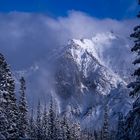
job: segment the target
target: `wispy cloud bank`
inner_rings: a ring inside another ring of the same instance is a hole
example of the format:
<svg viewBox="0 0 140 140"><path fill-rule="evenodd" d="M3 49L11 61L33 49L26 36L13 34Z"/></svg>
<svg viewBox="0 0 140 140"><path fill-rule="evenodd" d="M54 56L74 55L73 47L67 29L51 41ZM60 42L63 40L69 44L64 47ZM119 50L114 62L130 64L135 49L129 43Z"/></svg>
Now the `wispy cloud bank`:
<svg viewBox="0 0 140 140"><path fill-rule="evenodd" d="M31 88L38 86L36 90L33 91L34 95L41 94L46 89L48 81L46 80L50 79L50 71L48 70L50 66L48 59L52 54L53 49L58 49L66 44L69 39L76 38L91 38L98 33L111 32L115 34L124 38L124 40L129 37L130 32L132 31L133 27L137 22L137 20L131 20L119 21L111 19L99 19L91 17L82 12L70 11L67 17L60 17L56 19L49 17L46 15L39 14L23 13L14 12L6 14L0 14L0 51L5 54L8 60L12 66L13 70L19 71L28 70L28 76ZM45 85L41 83L46 83ZM32 81L30 80L35 79ZM36 75L33 74L36 73Z"/></svg>

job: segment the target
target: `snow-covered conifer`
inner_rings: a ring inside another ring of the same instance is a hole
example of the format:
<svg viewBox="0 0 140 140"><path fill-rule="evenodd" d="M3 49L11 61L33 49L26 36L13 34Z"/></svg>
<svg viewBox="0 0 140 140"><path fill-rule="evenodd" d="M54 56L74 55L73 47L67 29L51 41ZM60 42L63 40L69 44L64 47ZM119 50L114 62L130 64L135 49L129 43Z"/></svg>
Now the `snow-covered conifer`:
<svg viewBox="0 0 140 140"><path fill-rule="evenodd" d="M118 127L116 136L116 140L124 140L125 138L125 127L123 114L120 112L118 118Z"/></svg>
<svg viewBox="0 0 140 140"><path fill-rule="evenodd" d="M105 140L109 140L109 120L108 111L108 107L106 104L104 111L104 121L102 133L102 139Z"/></svg>
<svg viewBox="0 0 140 140"><path fill-rule="evenodd" d="M37 112L36 125L36 136L38 140L40 140L42 137L42 131L41 118L42 117L41 114L41 108L40 101L38 101Z"/></svg>
<svg viewBox="0 0 140 140"><path fill-rule="evenodd" d="M21 77L20 82L20 89L19 94L20 92L20 97L18 107L18 113L19 111L18 118L19 116L18 121L19 136L22 138L26 138L27 137L28 125L28 115L27 117L28 113L27 115L28 111L27 102L25 94L26 87L24 77Z"/></svg>

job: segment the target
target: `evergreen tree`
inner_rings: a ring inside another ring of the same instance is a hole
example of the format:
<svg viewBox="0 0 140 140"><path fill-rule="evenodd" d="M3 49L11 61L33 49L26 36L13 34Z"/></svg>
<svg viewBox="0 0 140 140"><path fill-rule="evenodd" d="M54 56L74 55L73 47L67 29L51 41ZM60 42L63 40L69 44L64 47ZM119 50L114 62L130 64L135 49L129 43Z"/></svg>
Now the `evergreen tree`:
<svg viewBox="0 0 140 140"><path fill-rule="evenodd" d="M81 140L84 140L85 138L85 131L83 129L81 132L81 137L80 135Z"/></svg>
<svg viewBox="0 0 140 140"><path fill-rule="evenodd" d="M128 114L126 122L127 126L129 126L129 130L127 127L127 134L126 132L127 139L134 140L139 140L140 136L140 24L138 25L134 28L134 32L129 36L132 37L134 40L134 45L132 49L131 50L131 51L136 53L137 57L136 60L132 63L135 65L137 65L137 67L133 74L134 77L135 75L135 81L129 84L128 87L134 89L130 92L130 96L136 97L136 100L133 105L133 110L128 113L130 114ZM139 11L138 18L140 18L140 13ZM139 1L139 6L140 4L140 0Z"/></svg>
<svg viewBox="0 0 140 140"><path fill-rule="evenodd" d="M70 125L68 120L66 116L67 115L64 115L62 121L61 120L61 125L63 136L63 140L70 140L72 135L71 132Z"/></svg>
<svg viewBox="0 0 140 140"><path fill-rule="evenodd" d="M45 104L44 111L42 120L42 124L43 134L43 139L46 140L47 139L47 135L48 131L47 133L48 126L47 128L48 124L48 116L46 106Z"/></svg>
<svg viewBox="0 0 140 140"><path fill-rule="evenodd" d="M104 111L104 121L103 128L102 133L103 131L102 135L102 139L105 140L109 140L109 120L108 111L108 107L106 104Z"/></svg>
<svg viewBox="0 0 140 140"><path fill-rule="evenodd" d="M8 136L7 126L8 127L8 121L7 121L7 116L5 115L4 109L2 107L0 102L0 139L6 139L6 136ZM1 102L1 101L0 101Z"/></svg>
<svg viewBox="0 0 140 140"><path fill-rule="evenodd" d="M98 140L98 135L96 129L94 132L94 136L95 140Z"/></svg>
<svg viewBox="0 0 140 140"><path fill-rule="evenodd" d="M80 140L86 140L84 139L89 140L98 140L97 136L95 139L95 136L93 132L92 133L92 129L87 128L85 129L83 130L85 131L81 131L81 135ZM77 140L76 138L75 140ZM100 138L100 140L101 140L101 139Z"/></svg>
<svg viewBox="0 0 140 140"><path fill-rule="evenodd" d="M8 122L7 125L5 125L7 133L6 138L10 138L13 139L18 137L17 120L18 114L16 102L15 91L15 83L8 65L3 55L1 53L0 56L0 91L1 103L0 103L2 108L1 110L2 116L5 116L6 120L3 120L3 122Z"/></svg>
<svg viewBox="0 0 140 140"><path fill-rule="evenodd" d="M30 117L29 122L29 131L28 136L29 134L30 139L35 139L36 137L36 128L34 120L34 112L32 108Z"/></svg>
<svg viewBox="0 0 140 140"><path fill-rule="evenodd" d="M96 138L95 136L96 139L94 140L103 140L103 132L104 131L100 130L96 132Z"/></svg>
<svg viewBox="0 0 140 140"><path fill-rule="evenodd" d="M116 140L125 140L125 127L123 114L121 112L119 113L118 122L118 127L116 136Z"/></svg>
<svg viewBox="0 0 140 140"><path fill-rule="evenodd" d="M75 122L74 124L73 122L71 129L70 128L71 134L71 138L74 140L80 140L81 133L80 124Z"/></svg>
<svg viewBox="0 0 140 140"><path fill-rule="evenodd" d="M38 140L40 140L42 137L42 132L41 119L41 110L40 101L38 101L37 112L36 126L36 136Z"/></svg>
<svg viewBox="0 0 140 140"><path fill-rule="evenodd" d="M4 80L2 77L3 69L1 67L1 63L0 65L0 139L6 138L6 137L8 134L8 129L7 131L8 127L8 121L5 110L5 106L4 105L6 101L3 95L5 94L3 93L7 91L4 90L3 81L4 83L3 79ZM0 64L2 60L0 58Z"/></svg>
<svg viewBox="0 0 140 140"><path fill-rule="evenodd" d="M115 140L116 138L116 130L113 130L113 128L110 132L110 140ZM125 137L125 132L124 135ZM125 140L124 138L123 140ZM125 125L124 124L124 126L125 126Z"/></svg>
<svg viewBox="0 0 140 140"><path fill-rule="evenodd" d="M57 140L63 140L63 135L61 127L61 123L60 118L57 114L56 120L55 118L56 126L56 130L57 136Z"/></svg>
<svg viewBox="0 0 140 140"><path fill-rule="evenodd" d="M140 66L139 68L140 60L140 55L139 57L140 53L140 25L139 25L135 27L134 30L134 32L129 36L132 37L134 40L134 45L132 49L131 50L131 51L136 53L137 54L137 58L136 59L133 63L134 65L138 65L137 69L134 71L133 76L137 77L136 78L135 82L133 82L127 87L132 87L133 89L134 90L130 92L130 96L139 96L140 92ZM138 15L139 19L140 17L140 12ZM140 2L139 3L140 5Z"/></svg>
<svg viewBox="0 0 140 140"><path fill-rule="evenodd" d="M19 116L18 114L19 118L19 122L18 120L19 124L18 122L19 135L21 138L25 138L27 137L28 125L28 117L27 115L28 111L27 107L27 103L26 99L25 94L26 87L24 78L22 77L21 76L20 82L21 86L20 87L20 96L18 109L19 111Z"/></svg>
<svg viewBox="0 0 140 140"><path fill-rule="evenodd" d="M48 116L48 140L51 140L49 139L53 140L57 140L58 137L56 125L56 116L55 107L52 97L51 97L49 109Z"/></svg>

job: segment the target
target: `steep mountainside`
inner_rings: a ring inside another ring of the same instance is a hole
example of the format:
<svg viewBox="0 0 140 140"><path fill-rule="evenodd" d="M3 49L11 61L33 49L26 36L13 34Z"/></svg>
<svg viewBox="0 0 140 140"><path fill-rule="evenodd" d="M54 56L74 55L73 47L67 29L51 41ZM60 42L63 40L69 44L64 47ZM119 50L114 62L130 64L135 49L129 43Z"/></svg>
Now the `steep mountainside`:
<svg viewBox="0 0 140 140"><path fill-rule="evenodd" d="M86 123L89 127L92 126L95 128L100 128L103 120L103 116L104 108L106 104L109 106L110 122L113 124L116 119L118 112L122 112L126 114L130 108L131 102L128 95L128 90L126 87L127 84L125 78L121 75L120 71L114 71L115 67L115 64L113 65L111 67L106 58L108 57L102 57L105 55L103 48L101 51L101 47L109 45L110 41L106 42L106 35L108 36L109 40L117 40L117 37L111 33L107 33L101 36L98 35L91 40L87 39L83 39L79 40L74 39L69 41L68 45L61 50L61 54L57 57L56 62L57 68L55 72L55 77L56 81L55 86L57 95L62 99L61 110L63 112L67 112L69 116L79 119L83 123L84 127ZM96 125L92 123L90 122L96 122ZM98 42L98 36L99 36L100 40ZM113 127L116 125L111 125ZM120 61L117 62L120 63Z"/></svg>

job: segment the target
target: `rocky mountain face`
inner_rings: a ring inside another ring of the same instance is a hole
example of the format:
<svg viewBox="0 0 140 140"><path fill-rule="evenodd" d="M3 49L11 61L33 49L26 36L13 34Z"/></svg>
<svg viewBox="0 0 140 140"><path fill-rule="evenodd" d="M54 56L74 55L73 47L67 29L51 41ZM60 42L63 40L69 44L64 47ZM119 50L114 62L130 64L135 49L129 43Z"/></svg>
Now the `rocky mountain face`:
<svg viewBox="0 0 140 140"><path fill-rule="evenodd" d="M128 68L127 63L124 58L122 59L113 58L112 54L109 53L113 53L106 47L114 44L111 42L121 41L115 36L111 32L104 34L95 36L91 40L87 39L80 39L82 40L74 39L69 41L68 45L61 50L55 62L57 67L55 73L55 89L58 96L62 99L61 108L61 113L65 112L71 117L79 120L85 126L93 127L97 129L101 127L103 122L103 115L105 106L108 105L110 118L110 123L112 128L114 128L118 113L119 112L126 114L130 109L131 105L131 101L128 95L129 91L126 87L127 83L126 76ZM117 51L115 55L120 55L118 58L123 56L123 53L117 54ZM128 48L124 48L127 54ZM115 45L113 49L115 52ZM104 46L107 49L103 49ZM120 68L117 67L119 64ZM116 64L114 63L116 60ZM122 74L121 69L123 72Z"/></svg>

